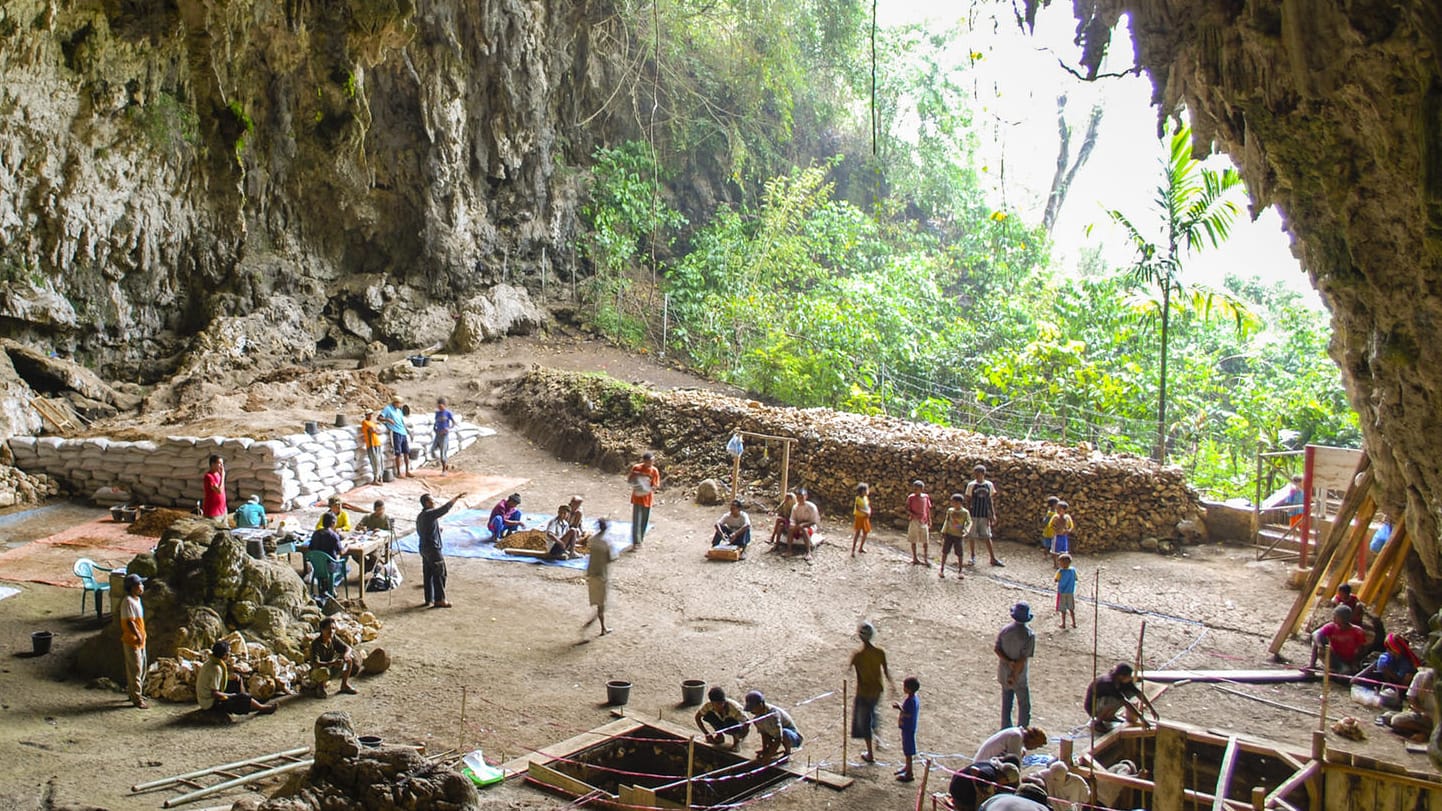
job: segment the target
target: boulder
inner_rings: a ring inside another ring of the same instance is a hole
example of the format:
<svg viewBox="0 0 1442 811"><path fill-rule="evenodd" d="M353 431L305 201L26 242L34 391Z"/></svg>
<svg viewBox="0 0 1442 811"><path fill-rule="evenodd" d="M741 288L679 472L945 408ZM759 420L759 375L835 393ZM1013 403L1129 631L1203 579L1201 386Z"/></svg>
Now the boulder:
<svg viewBox="0 0 1442 811"><path fill-rule="evenodd" d="M505 336L529 334L546 322L545 313L533 303L525 289L499 283L486 293L472 298L463 303L459 318L450 337L449 349L462 353L474 351L483 343L499 340Z"/></svg>
<svg viewBox="0 0 1442 811"><path fill-rule="evenodd" d="M718 505L727 502L728 494L723 484L715 479L705 479L697 485L696 503L702 505Z"/></svg>
<svg viewBox="0 0 1442 811"><path fill-rule="evenodd" d="M385 649L381 648L376 648L369 653L363 660L363 672L367 675L377 675L385 672L391 666L391 657Z"/></svg>
<svg viewBox="0 0 1442 811"><path fill-rule="evenodd" d="M1203 520L1198 517L1190 517L1179 521L1176 525L1177 538L1184 544L1193 545L1206 542L1209 538L1207 528Z"/></svg>
<svg viewBox="0 0 1442 811"><path fill-rule="evenodd" d="M1209 539L1218 543L1241 544L1251 545L1254 537L1253 522L1254 515L1252 506L1203 500L1203 526Z"/></svg>

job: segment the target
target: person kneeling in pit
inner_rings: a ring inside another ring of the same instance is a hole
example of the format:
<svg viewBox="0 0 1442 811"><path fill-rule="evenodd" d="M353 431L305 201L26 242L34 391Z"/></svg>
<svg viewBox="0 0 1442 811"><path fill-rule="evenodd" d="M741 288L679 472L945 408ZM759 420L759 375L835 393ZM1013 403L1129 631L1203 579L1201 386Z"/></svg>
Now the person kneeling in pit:
<svg viewBox="0 0 1442 811"><path fill-rule="evenodd" d="M742 510L743 503L739 500L733 500L727 513L722 515L716 523L711 545L716 546L724 544L737 547L741 550L740 554L743 559L750 540L751 528L749 515Z"/></svg>
<svg viewBox="0 0 1442 811"><path fill-rule="evenodd" d="M749 722L740 704L734 700L727 698L724 689L718 686L708 690L708 702L702 705L695 714L695 723L704 735L707 742L713 745L723 745L727 735L731 735L734 741L727 749L734 750L739 749L742 739L749 733Z"/></svg>
<svg viewBox="0 0 1442 811"><path fill-rule="evenodd" d="M1084 698L1084 710L1091 716L1094 729L1099 732L1109 731L1119 712L1125 709L1125 718L1128 724L1140 723L1144 727L1149 727L1142 708L1149 709L1155 719L1159 720L1156 710L1135 682L1132 665L1119 662L1109 673L1096 679L1089 685ZM1133 704L1131 698L1138 703Z"/></svg>
<svg viewBox="0 0 1442 811"><path fill-rule="evenodd" d="M309 681L312 691L319 697L326 697L329 680L338 675L340 679L339 693L355 695L357 691L348 682L357 669L353 649L335 634L335 621L333 617L326 617L320 622L318 636L312 640L309 659L311 666Z"/></svg>
<svg viewBox="0 0 1442 811"><path fill-rule="evenodd" d="M1315 669L1320 655L1325 651L1330 663L1330 668L1333 673L1349 675L1357 673L1362 667L1361 660L1366 651L1366 633L1358 626L1352 623L1353 610L1344 603L1333 608L1333 620L1314 631L1312 636L1313 646L1309 669Z"/></svg>
<svg viewBox="0 0 1442 811"><path fill-rule="evenodd" d="M218 641L212 646L210 657L199 668L195 683L196 700L201 710L222 713L227 715L236 714L242 715L251 713L270 714L276 711L277 705L261 703L242 690L240 681L231 677L228 665L230 646L226 641Z"/></svg>
<svg viewBox="0 0 1442 811"><path fill-rule="evenodd" d="M801 747L802 738L791 717L784 709L766 703L764 696L760 691L751 691L745 695L745 709L752 717L750 724L756 727L761 739L761 748L756 751L757 760L764 761L790 757L792 749Z"/></svg>

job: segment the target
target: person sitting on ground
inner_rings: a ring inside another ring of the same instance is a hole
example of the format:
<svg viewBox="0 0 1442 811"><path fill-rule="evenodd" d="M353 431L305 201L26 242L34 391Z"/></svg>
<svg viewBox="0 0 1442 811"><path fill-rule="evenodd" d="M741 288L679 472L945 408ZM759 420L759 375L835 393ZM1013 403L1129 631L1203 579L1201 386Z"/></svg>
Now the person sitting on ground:
<svg viewBox="0 0 1442 811"><path fill-rule="evenodd" d="M973 762L982 762L1009 755L1016 757L1019 761L1026 751L1044 746L1048 740L1047 733L1039 727L1010 727L1001 730L987 738L976 751Z"/></svg>
<svg viewBox="0 0 1442 811"><path fill-rule="evenodd" d="M267 517L259 495L252 494L248 499L246 503L237 508L235 512L235 528L265 528L267 524Z"/></svg>
<svg viewBox="0 0 1442 811"><path fill-rule="evenodd" d="M948 792L951 797L954 811L976 811L977 806L998 792L1009 793L1018 785L1020 778L1019 768L1014 764L997 761L974 762L955 773L948 786Z"/></svg>
<svg viewBox="0 0 1442 811"><path fill-rule="evenodd" d="M1421 667L1413 677L1406 693L1407 708L1403 711L1383 714L1380 719L1395 732L1418 742L1427 740L1431 734L1437 718L1437 700L1434 688L1436 679L1435 669L1428 667Z"/></svg>
<svg viewBox="0 0 1442 811"><path fill-rule="evenodd" d="M749 724L756 728L761 739L761 748L756 751L757 760L763 761L781 758L789 758L793 749L801 747L802 738L791 717L783 708L768 704L760 691L750 691L745 696L745 710L753 716Z"/></svg>
<svg viewBox="0 0 1442 811"><path fill-rule="evenodd" d="M335 617L326 617L320 622L318 635L311 641L309 661L312 667L308 679L312 689L319 697L326 697L329 680L339 675L340 681L339 693L354 695L358 692L349 684L349 679L357 671L354 652L351 647L335 634Z"/></svg>
<svg viewBox="0 0 1442 811"><path fill-rule="evenodd" d="M1023 782L1013 794L1000 793L993 796L977 807L977 811L1050 811L1046 789L1032 782Z"/></svg>
<svg viewBox="0 0 1442 811"><path fill-rule="evenodd" d="M490 541L496 542L505 537L518 531L522 528L522 514L520 508L521 498L518 493L514 493L499 501L492 509L486 524L491 535Z"/></svg>
<svg viewBox="0 0 1442 811"><path fill-rule="evenodd" d="M577 557L574 547L577 536L576 531L569 521L570 517L569 505L563 504L558 507L557 516L549 521L544 530L547 537L548 545L547 559L555 560L571 559Z"/></svg>
<svg viewBox="0 0 1442 811"><path fill-rule="evenodd" d="M333 513L328 512L321 515L320 527L312 533L308 549L324 552L334 558L343 558L349 551L347 544L336 529L337 519Z"/></svg>
<svg viewBox="0 0 1442 811"><path fill-rule="evenodd" d="M328 500L327 512L323 514L316 524L316 529L322 528L322 521L327 514L334 517L334 528L339 532L349 532L353 527L349 516L345 511L343 501L339 495L331 495Z"/></svg>
<svg viewBox="0 0 1442 811"><path fill-rule="evenodd" d="M231 648L226 641L218 641L212 646L210 656L198 669L195 684L196 700L201 710L223 713L229 715L235 714L242 715L251 713L268 714L275 712L277 705L261 703L243 690L239 680L231 678L228 663Z"/></svg>
<svg viewBox="0 0 1442 811"><path fill-rule="evenodd" d="M1156 710L1136 683L1132 666L1126 663L1118 663L1110 672L1095 679L1087 688L1084 699L1084 709L1092 719L1093 727L1099 732L1109 731L1119 711L1126 709L1126 721L1130 724L1139 722L1145 728L1151 726L1144 717L1143 706L1151 711L1154 718L1159 718Z"/></svg>
<svg viewBox="0 0 1442 811"><path fill-rule="evenodd" d="M568 508L570 513L569 523L576 530L578 539L585 536L585 531L583 525L584 518L583 513L583 507L584 497L578 494L571 497L568 504Z"/></svg>
<svg viewBox="0 0 1442 811"><path fill-rule="evenodd" d="M789 538L790 522L790 515L796 504L796 495L792 492L787 492L777 510L773 530L769 543L774 546L784 539Z"/></svg>
<svg viewBox="0 0 1442 811"><path fill-rule="evenodd" d="M1361 624L1365 615L1365 607L1354 593L1350 583L1341 583L1331 601L1334 606L1344 605L1352 610L1352 622L1357 625Z"/></svg>
<svg viewBox="0 0 1442 811"><path fill-rule="evenodd" d="M732 736L733 742L728 748L733 751L739 748L742 740L748 733L750 728L747 717L739 703L727 697L723 688L715 685L708 692L708 701L695 712L695 723L704 735L707 742L713 745L723 745L727 735Z"/></svg>
<svg viewBox="0 0 1442 811"><path fill-rule="evenodd" d="M1360 681L1370 688L1384 688L1388 686L1400 688L1409 685L1421 664L1420 658L1414 652L1405 638L1398 634L1390 633L1385 636L1384 651L1375 662L1362 670L1353 681ZM1401 706L1399 701L1392 706Z"/></svg>
<svg viewBox="0 0 1442 811"><path fill-rule="evenodd" d="M728 512L722 515L714 525L715 529L711 543L713 547L724 544L739 547L743 558L750 540L751 526L749 515L742 510L743 503L739 500L732 500Z"/></svg>
<svg viewBox="0 0 1442 811"><path fill-rule="evenodd" d="M812 558L814 533L819 525L819 511L815 504L809 500L809 491L800 487L797 491L797 504L792 510L790 518L789 541L785 554L789 557L791 553L791 545L799 540L805 545L806 551L805 559L809 562Z"/></svg>
<svg viewBox="0 0 1442 811"><path fill-rule="evenodd" d="M1313 634L1313 646L1309 669L1315 669L1320 652L1325 649L1328 653L1332 672L1347 675L1357 673L1361 668L1361 658L1366 649L1366 637L1361 627L1352 623L1353 611L1346 605L1337 605L1333 611L1333 620L1318 628Z"/></svg>
<svg viewBox="0 0 1442 811"><path fill-rule="evenodd" d="M393 521L386 511L384 500L377 499L373 504L372 511L359 521L357 525L358 529L371 532L378 531L394 531Z"/></svg>

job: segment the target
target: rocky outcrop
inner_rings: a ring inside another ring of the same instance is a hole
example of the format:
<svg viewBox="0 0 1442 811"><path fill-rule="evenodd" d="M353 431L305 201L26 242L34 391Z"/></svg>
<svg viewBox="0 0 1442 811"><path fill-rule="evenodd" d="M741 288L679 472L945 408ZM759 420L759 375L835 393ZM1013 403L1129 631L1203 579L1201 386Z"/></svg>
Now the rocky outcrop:
<svg viewBox="0 0 1442 811"><path fill-rule="evenodd" d="M541 288L540 275L574 265L578 179L555 166L588 158L598 129L625 133L629 120L607 112L619 67L591 44L593 36L620 36L610 3L561 0L305 3L280 0L72 3L14 0L0 8L0 331L82 359L110 379L154 381L177 371L201 376L211 363L265 364L271 356L301 361L317 352L360 352L375 339L394 349L448 340L455 326L456 306L501 280Z"/></svg>
<svg viewBox="0 0 1442 811"><path fill-rule="evenodd" d="M1073 549L1093 551L1132 547L1147 539L1164 538L1198 543L1203 537L1200 503L1179 469L1128 456L1106 456L1087 447L1005 439L886 417L865 416L823 409L776 408L704 391L655 392L601 376L533 368L529 373L506 384L500 399L510 419L534 441L562 457L618 471L649 449L655 451L666 489L724 474L729 478L733 463L725 447L733 429L796 439L790 455L789 486L807 486L822 508L824 527L849 529L853 492L857 482L869 482L874 522L893 521L905 528L905 502L911 480L924 479L937 505L964 486L976 464L985 464L1000 493L997 537L1025 543L1037 543L1048 495L1059 495L1070 503L1077 526ZM743 456L743 481L778 479L781 455L778 443L763 454L757 441ZM741 497L774 502L775 490L747 484Z"/></svg>

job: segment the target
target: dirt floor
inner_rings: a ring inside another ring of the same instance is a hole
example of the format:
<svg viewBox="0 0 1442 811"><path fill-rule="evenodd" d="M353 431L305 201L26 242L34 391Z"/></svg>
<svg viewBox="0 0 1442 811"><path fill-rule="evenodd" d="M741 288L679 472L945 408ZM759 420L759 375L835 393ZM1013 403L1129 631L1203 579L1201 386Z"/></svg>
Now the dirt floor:
<svg viewBox="0 0 1442 811"><path fill-rule="evenodd" d="M701 678L735 696L754 688L791 711L807 740L796 758L836 771L841 763L841 690L859 619L874 620L897 682L912 673L922 680L921 748L945 756L969 753L1000 724L993 639L1015 601L1029 599L1037 612L1038 654L1032 665L1033 720L1053 735L1085 734L1080 699L1093 670L1094 627L1101 669L1134 657L1143 620L1147 668L1258 668L1268 666L1266 643L1296 594L1283 588L1287 564L1255 562L1249 549L1193 546L1183 558L1128 552L1078 559L1083 596L1089 597L1099 571L1102 608L1080 600L1081 629L1062 632L1051 609L1051 569L1038 550L1003 544L1004 568L980 567L961 581L909 563L902 531L879 528L863 557L848 556L849 520L826 515L827 539L811 564L766 553L760 542L740 564L702 559L719 508L695 506L690 490L662 484L644 551L623 556L613 569L612 634L601 639L581 633L589 612L582 573L523 564L462 559L449 561L452 610L422 610L417 559L406 560L408 581L399 591L369 596L395 664L385 675L357 682L361 695L286 699L276 716L244 719L229 728L199 728L187 723L190 707L155 702L147 712L130 708L120 693L93 689L66 671L74 651L94 627L94 615L80 616L77 590L27 584L0 604L0 644L10 651L0 666L0 751L6 752L0 807L24 809L71 805L157 809L168 794L128 795L130 785L311 743L315 718L322 710L347 710L359 732L440 749L480 746L491 760L508 759L608 722L604 683L619 677L634 682L629 711L689 723L690 712L678 707L682 679ZM438 363L395 385L418 404L446 394L458 415L498 429L454 460L464 473L520 477L527 506L558 504L574 493L586 494L588 514L630 518L623 478L560 462L510 431L488 405L494 380L532 364L607 372L623 379L666 387L709 385L677 371L593 342L530 338ZM1307 749L1316 718L1193 684L1170 689L1158 703L1164 717L1266 737ZM897 808L917 790L891 780L901 749L892 730L876 766L861 764L854 744L848 754L856 784L842 793L794 783L760 805L775 809ZM0 516L0 540L11 546L98 514L69 504L30 514ZM1370 740L1337 745L1427 768L1425 756L1405 754L1401 740L1370 724L1375 712L1355 705L1337 688L1330 713L1361 717ZM447 498L470 477L425 469L419 478L381 487L396 516L409 517L423 488ZM483 793L485 808L557 808L563 801L517 782ZM1319 685L1238 688L1304 710L1319 708ZM31 658L29 634L38 629L57 633L54 653ZM1002 520L1035 520L1037 507L1001 501ZM1294 641L1284 652L1295 661L1307 653ZM769 525L770 517L756 509L752 522ZM467 691L465 722L460 719L463 685ZM942 758L955 769L966 761Z"/></svg>

